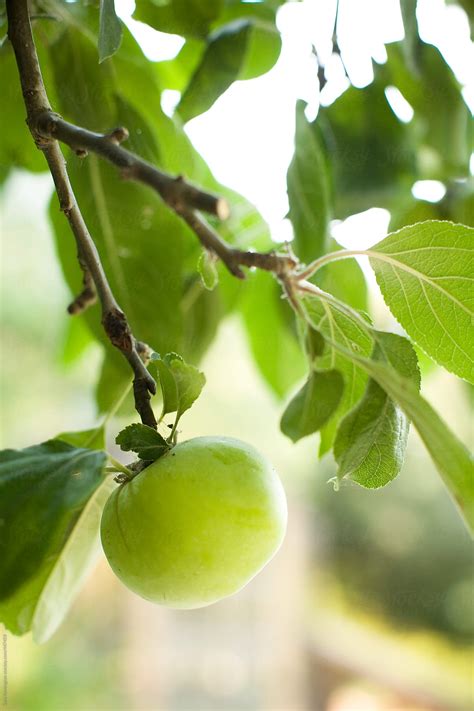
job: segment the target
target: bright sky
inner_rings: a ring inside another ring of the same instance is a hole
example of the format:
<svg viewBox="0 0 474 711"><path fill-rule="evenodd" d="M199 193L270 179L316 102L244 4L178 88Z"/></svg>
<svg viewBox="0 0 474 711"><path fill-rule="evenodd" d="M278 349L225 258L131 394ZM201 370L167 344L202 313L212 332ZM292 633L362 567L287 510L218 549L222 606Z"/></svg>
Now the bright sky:
<svg viewBox="0 0 474 711"><path fill-rule="evenodd" d="M291 225L284 218L288 208L286 189L286 172L293 153L295 99L302 98L308 102L308 114L311 119L317 114L318 94L315 61L310 48L314 43L323 62L331 57L330 41L335 11L336 1L305 0L286 5L279 10L277 21L284 42L281 55L273 70L254 80L236 82L207 112L188 123L186 129L195 146L206 159L217 179L242 193L255 204L269 224L275 241L291 239ZM371 57L380 63L386 59L384 44L402 39L404 32L398 0L340 0L339 42L346 49L345 62L354 86L366 86L373 78ZM438 45L464 87L464 96L470 106L474 107L474 78L470 70L474 65L474 45L470 42L468 17L458 6L446 5L445 0L418 0L418 20L422 39ZM388 211L373 209L333 226L334 237L344 245L363 249L373 244L386 234L389 218ZM117 10L141 44L148 57L154 60L170 59L176 55L184 42L181 37L161 33L130 19L134 6L133 0L115 0ZM339 58L333 57L327 66L328 83L321 95L321 104L330 103L348 86ZM415 186L416 196L437 201L444 195L444 185L435 181L423 181ZM411 120L411 108L395 91L389 97L393 108L403 120ZM171 113L179 98L178 92L164 92L162 101L164 110Z"/></svg>

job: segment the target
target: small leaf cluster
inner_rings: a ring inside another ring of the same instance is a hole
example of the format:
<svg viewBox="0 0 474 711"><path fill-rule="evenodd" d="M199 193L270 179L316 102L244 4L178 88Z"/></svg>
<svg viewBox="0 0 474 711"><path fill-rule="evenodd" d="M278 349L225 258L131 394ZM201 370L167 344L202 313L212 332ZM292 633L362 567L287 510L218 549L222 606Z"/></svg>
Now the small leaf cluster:
<svg viewBox="0 0 474 711"><path fill-rule="evenodd" d="M195 367L185 362L183 358L176 353L168 353L162 358L158 353L152 353L149 369L158 377L162 393L163 403L160 421L169 413L176 413L170 437L172 439L182 415L190 408L200 395L205 383L205 375Z"/></svg>
<svg viewBox="0 0 474 711"><path fill-rule="evenodd" d="M171 431L166 439L156 430L144 424L136 423L128 426L118 434L115 441L123 451L134 451L140 459L149 463L161 457L172 447L176 440L178 424L182 416L194 403L200 395L205 383L205 375L195 367L185 362L181 356L175 353L169 353L162 357L156 353L152 353L149 368L159 383L163 401L160 422L170 413L176 413L174 423L169 426Z"/></svg>
<svg viewBox="0 0 474 711"><path fill-rule="evenodd" d="M328 293L310 284L301 300L304 341L309 362L309 373L306 383L288 404L281 421L281 430L294 441L317 431L321 432L320 454L332 447L338 467L338 479L348 478L368 488L378 488L390 482L400 471L403 464L410 421L416 426L441 475L469 526L474 527L474 492L472 484L472 466L468 451L419 392L420 382L417 354L411 341L402 335L376 331L365 313L357 310ZM474 229L446 222L428 221L396 231L365 252L374 270L387 305L409 335L433 360L469 382L474 382L472 343L472 266L474 250ZM346 255L336 252L319 260L321 264Z"/></svg>

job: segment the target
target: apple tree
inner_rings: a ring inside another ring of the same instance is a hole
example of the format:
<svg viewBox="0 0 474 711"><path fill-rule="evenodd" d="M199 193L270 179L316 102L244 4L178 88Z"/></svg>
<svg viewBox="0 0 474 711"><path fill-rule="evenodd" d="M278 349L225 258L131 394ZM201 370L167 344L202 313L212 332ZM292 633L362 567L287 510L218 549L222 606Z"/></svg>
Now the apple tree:
<svg viewBox="0 0 474 711"><path fill-rule="evenodd" d="M402 471L410 423L417 430L467 527L474 530L474 490L470 457L463 443L421 394L418 356L429 358L460 378L474 383L472 315L473 185L470 171L469 112L455 76L439 50L418 37L414 2L401 0L406 39L387 46L387 62L374 65L374 81L362 89L352 86L310 120L303 101L297 101L294 154L286 172L292 242L274 243L263 219L246 199L218 182L187 136L184 124L207 110L235 82L268 73L277 61L282 43L275 18L284 0L245 2L238 0L136 0L135 18L157 30L182 36L185 42L175 59L152 63L115 12L114 0L2 0L0 181L15 168L50 172L55 189L49 213L61 269L73 296L64 318L82 319L103 350L103 364L97 376L96 398L101 420L86 431L61 433L25 449L0 452L0 619L14 635L32 631L37 642L48 639L60 623L97 556L102 511L104 548L114 569L134 590L167 604L153 561L172 554L173 523L191 519L190 495L202 502L193 537L205 531L211 570L218 594L176 584L180 601L196 595L206 602L235 590L263 565L282 539L285 515L279 485L256 453L225 441L177 443L179 421L202 393L206 378L198 367L222 320L231 313L241 313L254 360L271 389L287 402L281 409L280 434L295 442L319 432L319 458L332 451L338 467L335 489L349 480L369 489L384 487ZM343 249L331 235L330 222L373 207L387 208L392 216L391 233L368 250ZM401 327L398 333L379 331L369 310L365 277L354 257L367 256L386 304ZM169 492L158 500L168 513L178 513L149 545L133 509L146 519L155 490ZM112 436L131 460L126 466L105 451L105 426L113 427L113 413L126 406L131 424ZM435 205L414 199L410 188L417 179L440 179L446 186L446 196ZM406 124L395 115L386 96L394 86L413 108L413 119ZM147 573L143 581L127 562L128 540L142 548ZM181 95L172 117L164 113L160 97L169 88ZM336 13L332 38L333 54L345 57ZM314 50L315 79L322 90L327 80L324 66ZM231 565L237 544L245 542L241 576ZM193 560L185 525L175 531ZM208 484L208 468L224 467L221 479ZM237 504L242 528L228 529ZM182 464L184 447L195 453ZM117 501L123 502L124 519L117 515ZM207 462L217 447L216 462Z"/></svg>

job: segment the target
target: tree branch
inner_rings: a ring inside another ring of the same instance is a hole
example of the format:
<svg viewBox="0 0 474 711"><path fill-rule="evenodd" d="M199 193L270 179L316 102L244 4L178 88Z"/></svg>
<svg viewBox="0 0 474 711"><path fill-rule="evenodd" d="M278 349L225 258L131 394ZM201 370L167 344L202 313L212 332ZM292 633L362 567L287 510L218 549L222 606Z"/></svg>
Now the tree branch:
<svg viewBox="0 0 474 711"><path fill-rule="evenodd" d="M97 292L93 278L85 260L84 259L80 250L78 250L77 258L80 266L83 272L83 289L74 299L68 307L68 313L71 315L76 315L85 311L88 307L96 302L97 298Z"/></svg>
<svg viewBox="0 0 474 711"><path fill-rule="evenodd" d="M41 135L37 129L37 121L38 117L51 110L43 80L31 29L27 0L7 0L8 34L15 53L27 115L27 123L37 146L45 155L55 186L61 209L68 220L77 244L80 263L84 272L85 288L90 287L90 279L92 280L102 307L102 322L105 330L113 345L119 348L130 364L134 373L135 405L144 423L156 428L156 422L150 403L150 396L156 392L156 383L147 370L137 350L136 343L125 316L121 310L112 292L101 263L99 255L76 202L66 169L65 161L58 143L54 138Z"/></svg>
<svg viewBox="0 0 474 711"><path fill-rule="evenodd" d="M224 199L204 191L186 182L182 176L172 177L120 145L129 136L127 128L118 127L109 134L96 133L66 121L53 111L49 110L36 115L36 131L45 138L54 138L68 145L80 155L86 155L89 151L101 156L121 169L123 177L144 183L156 191L169 206L177 210L182 206L200 210L214 215L221 219L227 218L229 214L229 207Z"/></svg>
<svg viewBox="0 0 474 711"><path fill-rule="evenodd" d="M79 313L98 297L102 308L102 323L111 343L123 353L133 369L135 405L143 423L156 428L156 422L150 403L150 395L156 393L156 383L148 372L140 354L140 345L134 338L125 315L115 299L102 266L98 252L76 202L58 141L65 143L79 155L85 156L89 152L93 152L118 167L123 177L141 182L158 192L164 202L189 225L205 248L215 253L235 277L246 278L241 267L255 267L272 272L285 286L295 275L298 262L291 254L263 253L235 249L225 242L197 211L207 212L221 219L229 217L229 207L225 200L186 182L182 176L172 177L120 145L128 136L128 130L120 127L108 134L99 134L65 121L50 106L42 77L31 29L27 0L7 0L8 35L15 52L27 115L27 123L38 148L43 151L53 178L61 209L68 220L77 243L79 263L84 273L84 288L69 307L69 313Z"/></svg>
<svg viewBox="0 0 474 711"><path fill-rule="evenodd" d="M244 279L245 275L240 267L255 267L273 272L279 277L297 267L297 261L287 255L280 255L273 252L268 254L235 249L226 243L195 210L203 211L225 220L230 215L227 201L186 182L182 176L170 176L120 145L128 136L128 130L120 126L109 134L100 134L67 122L51 109L45 91L28 17L27 0L7 0L9 23L9 36L16 54L27 112L27 121L36 143L46 154L45 147L56 145L56 141L61 141L83 156L93 152L120 168L123 177L144 183L159 193L164 202L187 222L205 248L217 254L234 276ZM100 299L101 291L94 277ZM70 185L66 195L72 196Z"/></svg>
<svg viewBox="0 0 474 711"><path fill-rule="evenodd" d="M278 277L297 267L297 261L290 256L273 253L261 253L234 249L222 239L202 217L197 210L211 214L221 219L226 219L229 215L229 207L224 199L203 191L185 181L182 176L172 177L120 145L128 136L127 128L119 127L109 134L96 133L66 121L57 114L49 109L37 115L35 129L41 138L48 139L54 138L66 144L79 154L85 156L88 152L92 152L107 160L119 168L123 177L144 183L156 191L167 205L172 209L189 225L205 248L217 254L234 276L244 279L245 275L240 266L255 267L274 272Z"/></svg>

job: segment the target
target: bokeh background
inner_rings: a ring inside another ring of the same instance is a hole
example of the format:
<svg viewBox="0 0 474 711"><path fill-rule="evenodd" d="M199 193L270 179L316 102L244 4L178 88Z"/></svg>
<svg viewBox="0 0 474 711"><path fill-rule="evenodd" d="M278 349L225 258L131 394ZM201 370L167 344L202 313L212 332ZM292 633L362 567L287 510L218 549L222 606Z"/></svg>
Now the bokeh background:
<svg viewBox="0 0 474 711"><path fill-rule="evenodd" d="M251 711L366 711L406 709L468 711L474 704L472 684L474 613L474 579L471 541L415 431L411 433L406 465L397 480L379 492L348 485L336 492L328 481L336 473L332 459L317 460L317 436L293 445L278 431L282 404L262 381L252 359L239 317L227 318L201 365L207 376L206 392L182 423L181 439L208 434L224 434L250 441L271 459L285 484L290 510L288 533L282 549L262 573L239 595L198 611L170 611L145 602L124 589L102 558L55 637L43 647L7 634L9 708L21 710L157 709L169 711ZM65 307L70 299L56 257L46 209L52 192L49 177L15 171L0 192L1 234L1 447L23 447L65 431L89 428L97 419L93 392L101 357L100 348L91 342L80 321L66 318ZM298 39L306 29L315 1L284 6L278 20L285 44L277 66L263 78L236 84L205 114L189 123L187 131L219 179L253 200L271 226L274 239L287 239L285 173L293 150L294 97L312 93ZM474 96L467 69L473 56L466 13L437 0L419 3L419 22L428 39L442 44L465 89L466 102ZM465 442L472 445L471 392L466 384L425 361L424 394ZM394 2L358 3L360 13L368 13L367 43L354 51L351 80L362 86L371 80L367 60L388 41L400 39L404 32ZM355 248L367 246L383 236L391 216L384 210L372 210L333 225L334 236ZM179 48L179 38L158 41L130 23L148 53L161 52L155 59L170 58ZM368 273L375 322L382 328L394 327L373 281ZM442 198L438 184L414 186L433 203ZM330 92L343 91L344 79L336 66ZM130 420L116 420L111 428L110 450L118 457L112 435ZM131 14L130 3L116 3L125 19ZM171 92L163 99L170 107L175 99Z"/></svg>

